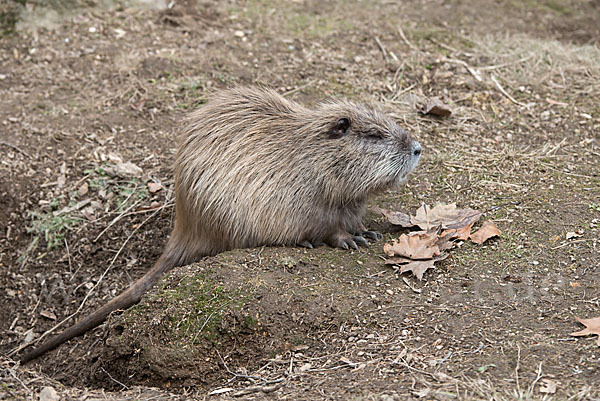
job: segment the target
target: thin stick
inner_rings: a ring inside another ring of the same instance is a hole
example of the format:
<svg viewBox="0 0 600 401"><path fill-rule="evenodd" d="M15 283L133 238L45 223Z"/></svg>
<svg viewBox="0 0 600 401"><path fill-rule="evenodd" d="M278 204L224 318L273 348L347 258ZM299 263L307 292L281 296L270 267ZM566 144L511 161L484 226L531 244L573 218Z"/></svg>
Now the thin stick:
<svg viewBox="0 0 600 401"><path fill-rule="evenodd" d="M387 52L384 46L381 42L379 38L376 35L374 38L382 53L385 61L388 62L388 59Z"/></svg>
<svg viewBox="0 0 600 401"><path fill-rule="evenodd" d="M483 70L492 70L501 68L513 65L522 63L532 58L533 56L534 55L529 55L518 60L511 62L504 63L495 65L481 67L478 69Z"/></svg>
<svg viewBox="0 0 600 401"><path fill-rule="evenodd" d="M69 272L72 273L72 264L70 252L67 240L68 239L64 238L65 245L67 253L67 255L69 266Z"/></svg>
<svg viewBox="0 0 600 401"><path fill-rule="evenodd" d="M520 102L515 99L509 94L508 94L493 75L491 75L491 79L494 83L498 90L513 103L523 107L529 108L528 107L527 105Z"/></svg>
<svg viewBox="0 0 600 401"><path fill-rule="evenodd" d="M30 158L32 157L26 152L15 145L4 141L0 141L0 145L4 145L8 147L12 148L17 151Z"/></svg>
<svg viewBox="0 0 600 401"><path fill-rule="evenodd" d="M459 59L442 58L441 61L457 64L464 66L467 70L478 82L482 82L483 80L480 73L464 61Z"/></svg>
<svg viewBox="0 0 600 401"><path fill-rule="evenodd" d="M282 94L284 97L287 96L289 96L306 88L312 85L313 81L309 81L309 82L294 89L289 91Z"/></svg>
<svg viewBox="0 0 600 401"><path fill-rule="evenodd" d="M126 209L123 211L112 220L93 241L93 242L97 242L105 232L123 217L125 216L127 212L137 205L143 200L140 199L136 202L135 202ZM128 201L129 197L122 203L122 204L126 203ZM130 198L133 194L133 191L130 196Z"/></svg>
<svg viewBox="0 0 600 401"><path fill-rule="evenodd" d="M536 377L530 386L528 393L528 395L532 395L534 391L535 387L535 386L537 383L541 378L543 376L542 371L542 363L544 362L540 362L539 365L537 375Z"/></svg>
<svg viewBox="0 0 600 401"><path fill-rule="evenodd" d="M416 51L419 51L419 49L412 44L407 38L404 33L404 32L400 26L397 27L398 32L400 35L405 44L410 48Z"/></svg>
<svg viewBox="0 0 600 401"><path fill-rule="evenodd" d="M438 41L433 38L429 37L428 40L429 40L435 44L445 49L455 53L459 53L459 50L455 48L445 44Z"/></svg>
<svg viewBox="0 0 600 401"><path fill-rule="evenodd" d="M521 392L519 382L519 375L518 370L519 372L520 364L521 352L519 344L517 344L518 350L517 361L515 369L516 383L518 394L520 395Z"/></svg>
<svg viewBox="0 0 600 401"><path fill-rule="evenodd" d="M102 367L100 369L105 373L107 374L110 379L123 387L124 389L129 390L129 387L119 381L115 379Z"/></svg>

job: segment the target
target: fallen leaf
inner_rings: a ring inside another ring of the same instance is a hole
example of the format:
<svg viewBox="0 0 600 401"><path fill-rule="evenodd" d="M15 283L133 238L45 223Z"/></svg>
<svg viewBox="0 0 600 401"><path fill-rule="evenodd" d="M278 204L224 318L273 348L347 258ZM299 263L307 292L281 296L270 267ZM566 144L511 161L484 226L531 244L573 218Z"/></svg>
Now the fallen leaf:
<svg viewBox="0 0 600 401"><path fill-rule="evenodd" d="M448 250L460 245L460 243L454 240L457 239L456 234L452 232L450 232L443 235L440 234L436 243L436 244L440 250L441 251Z"/></svg>
<svg viewBox="0 0 600 401"><path fill-rule="evenodd" d="M422 109L421 112L426 115L433 115L441 117L449 117L452 113L448 105L444 104L438 97L433 97L428 99L427 103L425 105Z"/></svg>
<svg viewBox="0 0 600 401"><path fill-rule="evenodd" d="M540 392L543 393L549 394L553 394L557 391L557 386L556 382L546 378L540 380Z"/></svg>
<svg viewBox="0 0 600 401"><path fill-rule="evenodd" d="M392 265L397 265L404 264L408 263L412 261L412 259L404 257L399 256L396 256L388 258L385 260L385 264Z"/></svg>
<svg viewBox="0 0 600 401"><path fill-rule="evenodd" d="M445 237L449 234L453 234L452 239L460 240L462 241L466 241L469 237L471 233L471 229L474 223L475 222L473 222L461 228L455 229L457 228L453 228L445 230L441 233L441 237Z"/></svg>
<svg viewBox="0 0 600 401"><path fill-rule="evenodd" d="M374 207L373 210L378 213L382 214L387 219L389 223L405 228L409 228L415 226L411 222L411 217L407 214L402 212L386 210L387 209L382 209L378 207Z"/></svg>
<svg viewBox="0 0 600 401"><path fill-rule="evenodd" d="M571 333L570 335L575 336L598 335L597 343L600 347L600 317L593 318L589 319L582 319L578 317L575 317L577 321L586 326L586 328L578 332Z"/></svg>
<svg viewBox="0 0 600 401"><path fill-rule="evenodd" d="M576 282L571 282L569 283L570 287L575 288L580 287L581 285L580 283Z"/></svg>
<svg viewBox="0 0 600 401"><path fill-rule="evenodd" d="M422 280L425 272L429 269L434 267L434 263L442 260L446 258L449 254L444 254L436 258L428 260L422 260L410 261L409 263L401 265L400 269L400 273L411 272L416 276L418 280Z"/></svg>
<svg viewBox="0 0 600 401"><path fill-rule="evenodd" d="M481 244L490 238L496 236L500 236L501 233L495 224L490 220L484 222L481 228L474 233L470 235L470 240L477 244Z"/></svg>
<svg viewBox="0 0 600 401"><path fill-rule="evenodd" d="M439 230L429 232L421 231L408 234L402 234L397 240L393 240L392 244L386 243L384 246L384 252L389 256L403 256L412 259L429 259L440 255L440 250L437 244L438 238Z"/></svg>
<svg viewBox="0 0 600 401"><path fill-rule="evenodd" d="M480 219L482 213L472 209L458 209L455 203L446 205L444 204L439 204L431 208L425 204L417 210L415 216L411 216L411 224L416 225L425 230L440 225L444 230L451 229L459 229L476 222Z"/></svg>

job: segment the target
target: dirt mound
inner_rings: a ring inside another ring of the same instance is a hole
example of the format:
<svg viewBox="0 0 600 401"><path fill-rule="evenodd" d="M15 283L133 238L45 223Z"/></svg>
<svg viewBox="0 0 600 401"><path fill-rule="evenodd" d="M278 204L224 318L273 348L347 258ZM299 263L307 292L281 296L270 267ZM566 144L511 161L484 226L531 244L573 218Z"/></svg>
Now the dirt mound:
<svg viewBox="0 0 600 401"><path fill-rule="evenodd" d="M335 330L357 312L355 301L359 295L357 287L353 291L351 282L364 272L354 260L359 254L336 252L337 264L315 254L319 250L310 252L299 249L267 248L262 249L229 252L204 260L199 263L175 269L137 305L121 314L113 314L107 323L103 341L94 346L93 352L75 351L68 357L72 363L72 369L63 371L62 376L76 378L78 383L118 389L118 382L156 386L166 388L214 384L231 378L228 366L242 367L252 372L272 359L289 351L307 348L318 350L321 346L316 333ZM91 369L85 369L86 363L80 366L81 359L93 362ZM372 301L362 303L361 308L376 307ZM344 266L355 266L350 273Z"/></svg>

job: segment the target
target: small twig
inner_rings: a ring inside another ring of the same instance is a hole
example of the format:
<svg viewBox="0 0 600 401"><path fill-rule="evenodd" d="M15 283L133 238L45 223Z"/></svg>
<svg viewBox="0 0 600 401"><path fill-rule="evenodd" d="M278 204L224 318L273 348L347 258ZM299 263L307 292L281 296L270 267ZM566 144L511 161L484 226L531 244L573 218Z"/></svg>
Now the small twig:
<svg viewBox="0 0 600 401"><path fill-rule="evenodd" d="M195 335L193 339L192 344L194 344L198 336L202 331L204 328L208 323L214 314L222 309L223 308L219 308L215 310L206 318L206 319L202 326L199 329Z"/></svg>
<svg viewBox="0 0 600 401"><path fill-rule="evenodd" d="M280 383L285 379L281 378L277 384L275 384L268 386L251 386L237 392L232 395L235 397L239 397L245 395L246 395L257 392L269 393L275 391L283 386L283 383Z"/></svg>
<svg viewBox="0 0 600 401"><path fill-rule="evenodd" d="M374 38L383 55L385 61L388 62L388 57L387 52L384 46L381 42L379 38L376 35Z"/></svg>
<svg viewBox="0 0 600 401"><path fill-rule="evenodd" d="M13 144L4 141L0 141L0 145L4 145L8 147L12 148L17 151L30 158L32 157L26 152L17 146Z"/></svg>
<svg viewBox="0 0 600 401"><path fill-rule="evenodd" d="M268 380L263 378L259 376L253 376L235 373L236 372L231 371L220 354L218 350L218 349L215 348L215 350L227 372L235 377L231 378L228 382L228 383L237 378L241 378L246 379L252 381L256 380L260 380L264 382L266 384L270 384L277 383L283 380L284 379Z"/></svg>
<svg viewBox="0 0 600 401"><path fill-rule="evenodd" d="M520 205L521 203L521 201L509 201L511 202L506 202L499 205L493 206L483 211L482 214L484 214L494 211L503 207L508 206Z"/></svg>
<svg viewBox="0 0 600 401"><path fill-rule="evenodd" d="M22 380L17 377L14 373L12 369L9 368L8 370L11 375L20 383L27 392L29 395L31 392L31 390L24 384Z"/></svg>
<svg viewBox="0 0 600 401"><path fill-rule="evenodd" d="M519 64L528 60L532 58L534 54L527 56L520 59L516 61L499 64L495 65L481 67L478 69L483 70L492 70L501 68L509 66L516 64Z"/></svg>
<svg viewBox="0 0 600 401"><path fill-rule="evenodd" d="M538 368L537 376L536 377L530 386L528 393L530 395L532 395L534 391L535 387L535 386L537 383L541 378L543 376L542 371L542 363L544 362L540 362Z"/></svg>
<svg viewBox="0 0 600 401"><path fill-rule="evenodd" d="M59 216L65 214L67 214L73 211L78 210L91 203L91 199L86 199L79 202L72 206L66 207L58 211L53 212L54 217L55 216Z"/></svg>
<svg viewBox="0 0 600 401"><path fill-rule="evenodd" d="M516 383L518 394L520 394L521 393L519 381L519 373L518 373L520 366L521 352L519 344L517 344L518 349L517 358L517 362L515 367L515 371Z"/></svg>
<svg viewBox="0 0 600 401"><path fill-rule="evenodd" d="M416 288L412 286L411 285L406 277L402 277L402 279L407 286L414 292L420 294L422 292L421 290Z"/></svg>
<svg viewBox="0 0 600 401"><path fill-rule="evenodd" d="M98 235L93 241L94 243L98 241L105 232L117 222L127 214L127 212L140 203L142 201L141 199L136 202L135 202L126 209L123 211L112 220ZM122 201L121 205L127 202L129 198L133 195L133 191L128 198L123 202Z"/></svg>
<svg viewBox="0 0 600 401"><path fill-rule="evenodd" d="M482 82L483 80L478 70L476 70L464 61L459 59L442 58L441 61L453 63L458 64L464 66L467 70L478 82Z"/></svg>
<svg viewBox="0 0 600 401"><path fill-rule="evenodd" d="M590 241L592 241L592 239L581 239L577 240L574 240L567 242L555 247L549 248L553 250L561 248L567 246L571 244L583 242Z"/></svg>
<svg viewBox="0 0 600 401"><path fill-rule="evenodd" d="M494 83L497 89L506 97L513 103L523 107L529 108L526 104L520 102L515 99L509 94L507 93L494 76L495 75L490 75L491 79Z"/></svg>
<svg viewBox="0 0 600 401"><path fill-rule="evenodd" d="M429 40L435 44L445 49L455 53L459 53L460 52L459 50L455 48L440 42L435 39L431 37L429 37L428 40Z"/></svg>
<svg viewBox="0 0 600 401"><path fill-rule="evenodd" d="M289 96L306 88L313 84L313 81L309 81L309 82L294 89L283 93L282 96L287 97L285 96Z"/></svg>
<svg viewBox="0 0 600 401"><path fill-rule="evenodd" d="M410 48L416 51L419 51L419 49L412 44L407 38L404 33L404 32L400 26L397 27L398 32L400 35L405 44Z"/></svg>
<svg viewBox="0 0 600 401"><path fill-rule="evenodd" d="M65 247L67 252L67 256L69 267L69 272L72 273L72 263L71 258L70 251L67 240L68 239L64 238Z"/></svg>
<svg viewBox="0 0 600 401"><path fill-rule="evenodd" d="M106 373L111 380L120 385L124 388L124 389L129 390L129 387L119 381L115 379L102 367L100 369L105 373Z"/></svg>

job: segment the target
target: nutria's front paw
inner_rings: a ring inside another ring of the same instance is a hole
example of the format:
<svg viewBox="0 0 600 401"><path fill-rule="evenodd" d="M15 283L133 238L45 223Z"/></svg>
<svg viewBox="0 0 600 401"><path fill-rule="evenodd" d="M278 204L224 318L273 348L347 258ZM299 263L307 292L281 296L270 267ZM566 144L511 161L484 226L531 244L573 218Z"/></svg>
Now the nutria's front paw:
<svg viewBox="0 0 600 401"><path fill-rule="evenodd" d="M361 233L360 235L369 239L376 240L374 241L379 241L383 239L383 235L380 233L376 231L370 231L366 230L362 232Z"/></svg>
<svg viewBox="0 0 600 401"><path fill-rule="evenodd" d="M331 236L327 242L330 246L344 249L348 249L352 248L358 251L358 245L365 246L369 245L368 241L361 235L352 235L346 232L340 232Z"/></svg>

